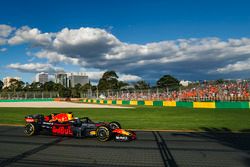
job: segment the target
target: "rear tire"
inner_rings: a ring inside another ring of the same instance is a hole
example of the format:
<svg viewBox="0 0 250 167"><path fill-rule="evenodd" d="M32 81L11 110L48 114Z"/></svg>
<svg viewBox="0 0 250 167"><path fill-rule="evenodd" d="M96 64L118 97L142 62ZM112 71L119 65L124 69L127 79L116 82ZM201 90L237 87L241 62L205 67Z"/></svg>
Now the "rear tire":
<svg viewBox="0 0 250 167"><path fill-rule="evenodd" d="M35 126L33 126L35 125L31 123L27 123L24 128L24 134L27 136L31 136L35 134L36 130Z"/></svg>
<svg viewBox="0 0 250 167"><path fill-rule="evenodd" d="M112 133L109 127L107 126L99 126L96 131L97 139L102 142L104 142L110 140L111 136L111 132Z"/></svg>

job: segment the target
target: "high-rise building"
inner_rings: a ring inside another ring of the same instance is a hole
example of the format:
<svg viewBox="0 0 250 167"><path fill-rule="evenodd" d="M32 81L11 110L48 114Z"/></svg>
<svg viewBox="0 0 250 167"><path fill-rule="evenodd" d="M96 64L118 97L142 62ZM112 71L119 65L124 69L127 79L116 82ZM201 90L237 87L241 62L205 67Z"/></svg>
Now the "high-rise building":
<svg viewBox="0 0 250 167"><path fill-rule="evenodd" d="M12 81L14 80L21 81L21 78L19 77L6 77L2 79L4 80L3 81L4 85L3 88L9 87L10 86Z"/></svg>
<svg viewBox="0 0 250 167"><path fill-rule="evenodd" d="M55 76L55 83L58 83L64 86L65 87L69 87L68 84L68 78L66 73L61 73L63 72L59 73L56 73Z"/></svg>
<svg viewBox="0 0 250 167"><path fill-rule="evenodd" d="M42 83L43 84L47 82L48 82L48 73L40 72L42 73L38 73L36 76L36 82Z"/></svg>
<svg viewBox="0 0 250 167"><path fill-rule="evenodd" d="M74 74L72 72L70 76L69 74L69 87L74 87L78 84L84 85L88 83L89 83L89 79L88 76L81 74Z"/></svg>
<svg viewBox="0 0 250 167"><path fill-rule="evenodd" d="M65 87L75 87L75 85L79 84L84 85L88 83L89 83L89 78L85 74L79 73L64 73L60 72L62 73L56 73L55 76L55 82L58 83L59 83Z"/></svg>

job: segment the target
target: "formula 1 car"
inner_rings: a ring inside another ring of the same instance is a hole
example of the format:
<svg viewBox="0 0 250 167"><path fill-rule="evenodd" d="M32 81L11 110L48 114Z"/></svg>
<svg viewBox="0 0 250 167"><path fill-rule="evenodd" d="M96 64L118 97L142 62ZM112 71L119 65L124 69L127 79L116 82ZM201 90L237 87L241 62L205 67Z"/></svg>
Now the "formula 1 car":
<svg viewBox="0 0 250 167"><path fill-rule="evenodd" d="M47 116L41 115L42 114L29 115L25 117L26 123L24 129L24 133L26 136L30 136L38 134L42 132L49 134L60 136L71 136L79 138L86 137L97 137L98 140L104 142L113 139L116 141L130 141L136 139L136 134L132 131L121 129L121 125L117 122L94 122L87 117L81 118L76 118L78 117L73 118L73 113L54 113Z"/></svg>

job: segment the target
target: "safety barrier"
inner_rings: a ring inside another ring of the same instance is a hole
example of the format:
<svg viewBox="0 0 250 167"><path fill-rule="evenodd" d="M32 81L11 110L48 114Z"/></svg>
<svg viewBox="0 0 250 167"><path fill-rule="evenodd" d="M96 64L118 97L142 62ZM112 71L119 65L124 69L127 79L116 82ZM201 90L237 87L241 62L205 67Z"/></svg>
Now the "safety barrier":
<svg viewBox="0 0 250 167"><path fill-rule="evenodd" d="M0 102L39 102L60 101L72 101L77 102L75 101L86 103L107 104L118 105L122 105L143 106L156 106L177 107L198 108L213 108L211 109L218 108L235 108L250 109L250 102L191 102L171 101L154 101L146 100L148 101L138 100L130 100L132 101L126 100L108 100L88 99L75 99L55 98L38 98L36 99L0 99Z"/></svg>
<svg viewBox="0 0 250 167"><path fill-rule="evenodd" d="M171 101L146 101L138 100L140 101L134 100L129 101L127 100L104 100L86 99L80 99L80 102L87 103L107 104L120 105L144 106L158 106L177 107L197 108L212 108L210 109L219 108L236 108L249 109L250 107L250 102L191 102Z"/></svg>

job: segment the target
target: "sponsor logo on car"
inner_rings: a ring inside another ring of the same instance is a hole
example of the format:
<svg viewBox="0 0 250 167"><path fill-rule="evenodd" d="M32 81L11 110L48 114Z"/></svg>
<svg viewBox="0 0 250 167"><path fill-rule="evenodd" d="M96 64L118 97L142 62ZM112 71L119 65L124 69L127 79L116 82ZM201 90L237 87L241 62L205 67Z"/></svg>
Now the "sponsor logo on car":
<svg viewBox="0 0 250 167"><path fill-rule="evenodd" d="M116 136L116 139L119 140L128 140L128 137L124 136Z"/></svg>

